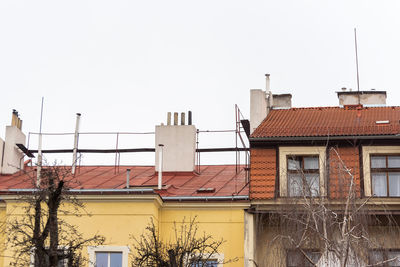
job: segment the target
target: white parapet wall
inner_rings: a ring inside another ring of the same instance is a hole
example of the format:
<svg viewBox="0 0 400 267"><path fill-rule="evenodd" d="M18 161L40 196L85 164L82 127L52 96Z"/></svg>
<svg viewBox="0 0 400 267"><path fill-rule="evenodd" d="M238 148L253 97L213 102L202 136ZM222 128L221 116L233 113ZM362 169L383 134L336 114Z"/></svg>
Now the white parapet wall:
<svg viewBox="0 0 400 267"><path fill-rule="evenodd" d="M26 138L25 134L16 126L6 126L6 132L4 146L4 150L2 154L3 155L1 172L3 174L12 174L24 168L24 152L20 151L16 144L23 144L25 147L25 142Z"/></svg>
<svg viewBox="0 0 400 267"><path fill-rule="evenodd" d="M162 125L156 126L155 135L155 146L156 150L155 157L155 170L158 171L159 159L159 150L163 149L162 153L163 157L162 164L163 162L162 171L165 172L190 172L194 171L195 167L196 138L196 127L193 125ZM161 143L163 147L159 148Z"/></svg>
<svg viewBox="0 0 400 267"><path fill-rule="evenodd" d="M252 133L260 124L265 118L267 115L267 103L266 92L260 89L251 89L250 92L250 133Z"/></svg>
<svg viewBox="0 0 400 267"><path fill-rule="evenodd" d="M2 167L4 152L4 146L5 144L4 139L3 141L0 137L0 175L2 172Z"/></svg>

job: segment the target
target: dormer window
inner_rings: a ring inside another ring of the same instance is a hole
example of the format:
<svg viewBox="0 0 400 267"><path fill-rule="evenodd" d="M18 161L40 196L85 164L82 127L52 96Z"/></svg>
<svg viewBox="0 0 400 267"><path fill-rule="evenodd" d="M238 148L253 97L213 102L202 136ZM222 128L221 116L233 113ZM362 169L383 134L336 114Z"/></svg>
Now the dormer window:
<svg viewBox="0 0 400 267"><path fill-rule="evenodd" d="M324 177L325 173L325 169L326 147L319 146L301 147L283 147L279 147L279 180L280 196L283 197L318 196L325 196L326 194Z"/></svg>
<svg viewBox="0 0 400 267"><path fill-rule="evenodd" d="M371 174L372 194L373 196L384 197L400 197L400 155L371 155L370 161L371 163Z"/></svg>
<svg viewBox="0 0 400 267"><path fill-rule="evenodd" d="M289 155L287 159L288 187L288 192L290 197L309 196L319 196L319 182L320 178L319 171L319 159L318 155L300 156L293 155Z"/></svg>

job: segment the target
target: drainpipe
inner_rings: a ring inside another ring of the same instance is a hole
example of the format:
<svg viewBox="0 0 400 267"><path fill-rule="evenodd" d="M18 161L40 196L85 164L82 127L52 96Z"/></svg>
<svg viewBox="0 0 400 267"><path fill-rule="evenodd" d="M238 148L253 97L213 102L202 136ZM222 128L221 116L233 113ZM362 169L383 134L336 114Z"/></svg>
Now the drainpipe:
<svg viewBox="0 0 400 267"><path fill-rule="evenodd" d="M164 145L163 144L159 144L159 159L158 163L159 161L158 172L158 188L159 190L162 189L162 174L163 158L163 149Z"/></svg>
<svg viewBox="0 0 400 267"><path fill-rule="evenodd" d="M127 178L126 183L126 188L129 189L130 185L130 171L132 170L128 169L127 170L127 175L126 180Z"/></svg>
<svg viewBox="0 0 400 267"><path fill-rule="evenodd" d="M74 137L73 157L72 164L72 169L71 171L74 176L75 172L77 160L77 150L78 146L79 130L79 126L80 118L81 114L80 113L76 113L76 125Z"/></svg>

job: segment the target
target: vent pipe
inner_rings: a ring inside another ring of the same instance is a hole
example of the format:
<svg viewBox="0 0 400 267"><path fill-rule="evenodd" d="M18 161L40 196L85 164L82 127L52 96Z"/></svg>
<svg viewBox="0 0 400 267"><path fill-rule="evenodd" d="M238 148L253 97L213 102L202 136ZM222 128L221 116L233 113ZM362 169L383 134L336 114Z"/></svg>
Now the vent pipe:
<svg viewBox="0 0 400 267"><path fill-rule="evenodd" d="M192 111L188 111L188 125L192 125Z"/></svg>
<svg viewBox="0 0 400 267"><path fill-rule="evenodd" d="M265 74L266 80L266 92L269 92L270 90L270 74Z"/></svg>
<svg viewBox="0 0 400 267"><path fill-rule="evenodd" d="M128 169L127 169L126 184L126 188L129 189L130 187L130 171L132 170Z"/></svg>
<svg viewBox="0 0 400 267"><path fill-rule="evenodd" d="M159 161L158 172L158 189L161 190L162 188L162 173L163 157L163 146L164 146L163 144L159 144L159 159L158 163Z"/></svg>
<svg viewBox="0 0 400 267"><path fill-rule="evenodd" d="M76 124L74 138L73 156L72 165L72 169L71 171L74 176L75 172L77 160L77 152L78 146L79 132L79 128L80 118L81 114L80 113L76 113Z"/></svg>

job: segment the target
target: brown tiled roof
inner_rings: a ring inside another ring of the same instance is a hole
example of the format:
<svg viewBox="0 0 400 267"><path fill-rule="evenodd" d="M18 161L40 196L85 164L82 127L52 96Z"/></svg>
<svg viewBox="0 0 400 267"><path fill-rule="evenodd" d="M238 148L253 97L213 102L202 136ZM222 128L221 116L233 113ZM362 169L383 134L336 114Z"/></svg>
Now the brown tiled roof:
<svg viewBox="0 0 400 267"><path fill-rule="evenodd" d="M400 134L400 107L373 107L351 106L343 107L324 107L298 108L271 110L268 115L256 130L252 133L251 138L292 137L340 136L356 136L379 135L393 135ZM389 121L389 123L379 123L379 122Z"/></svg>
<svg viewBox="0 0 400 267"><path fill-rule="evenodd" d="M200 173L194 172L167 172L163 174L163 184L165 189L156 191L161 197L168 196L227 196L240 195L247 196L249 192L246 180L246 172L243 166L238 166L240 171L236 174L236 165L202 165ZM114 166L80 166L77 170L75 177L69 179L74 182L69 184L72 189L122 189L126 187L126 181L127 173L126 169L130 169L130 188L157 188L158 175L154 170L154 166L120 166L117 173ZM0 175L0 191L5 192L10 189L30 189L36 176L36 172L33 167L27 167L25 173L19 172L12 175ZM213 188L207 192L196 191L201 188Z"/></svg>

